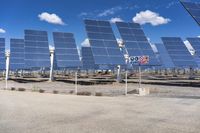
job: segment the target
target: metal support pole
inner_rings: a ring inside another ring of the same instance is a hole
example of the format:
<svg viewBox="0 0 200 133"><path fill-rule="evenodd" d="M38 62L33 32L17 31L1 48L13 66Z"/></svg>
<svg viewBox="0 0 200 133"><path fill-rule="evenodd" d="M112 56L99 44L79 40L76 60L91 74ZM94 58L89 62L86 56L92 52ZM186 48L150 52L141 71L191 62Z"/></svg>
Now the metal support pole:
<svg viewBox="0 0 200 133"><path fill-rule="evenodd" d="M78 81L78 75L77 77L78 73L79 72L75 72L75 93L77 96L78 90L78 84L77 86L78 82L77 79Z"/></svg>
<svg viewBox="0 0 200 133"><path fill-rule="evenodd" d="M6 52L6 75L5 79L6 83L6 89L8 89L8 84L9 72L10 58L10 53L8 52Z"/></svg>
<svg viewBox="0 0 200 133"><path fill-rule="evenodd" d="M139 66L139 88L141 88L141 79L142 81L141 74L141 66Z"/></svg>
<svg viewBox="0 0 200 133"><path fill-rule="evenodd" d="M127 96L128 90L128 80L127 82L128 78L127 80L128 76L128 71L126 69L125 80L125 85L126 83L125 88L125 96Z"/></svg>
<svg viewBox="0 0 200 133"><path fill-rule="evenodd" d="M50 55L51 63L50 74L49 81L53 81L53 70L54 66L53 68L54 64L54 50L50 50Z"/></svg>
<svg viewBox="0 0 200 133"><path fill-rule="evenodd" d="M121 74L120 76L121 66L119 64L117 67L117 82L121 82Z"/></svg>

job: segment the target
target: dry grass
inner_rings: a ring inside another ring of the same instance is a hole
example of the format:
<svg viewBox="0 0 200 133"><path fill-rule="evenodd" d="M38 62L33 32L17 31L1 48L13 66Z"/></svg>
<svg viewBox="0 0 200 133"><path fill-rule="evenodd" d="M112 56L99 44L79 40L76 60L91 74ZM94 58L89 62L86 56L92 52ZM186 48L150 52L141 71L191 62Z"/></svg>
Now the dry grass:
<svg viewBox="0 0 200 133"><path fill-rule="evenodd" d="M75 92L72 90L70 90L69 93L72 94Z"/></svg>
<svg viewBox="0 0 200 133"><path fill-rule="evenodd" d="M95 95L96 96L102 96L104 95L100 92L96 92Z"/></svg>
<svg viewBox="0 0 200 133"><path fill-rule="evenodd" d="M26 91L26 89L24 88L18 88L18 91Z"/></svg>
<svg viewBox="0 0 200 133"><path fill-rule="evenodd" d="M46 91L41 89L40 88L39 93L44 93Z"/></svg>
<svg viewBox="0 0 200 133"><path fill-rule="evenodd" d="M87 96L91 96L91 92L83 91L85 92L78 92L77 95Z"/></svg>
<svg viewBox="0 0 200 133"><path fill-rule="evenodd" d="M54 90L53 89L53 94L58 94L59 92L60 91Z"/></svg>
<svg viewBox="0 0 200 133"><path fill-rule="evenodd" d="M11 87L11 91L15 91L17 89L15 87Z"/></svg>

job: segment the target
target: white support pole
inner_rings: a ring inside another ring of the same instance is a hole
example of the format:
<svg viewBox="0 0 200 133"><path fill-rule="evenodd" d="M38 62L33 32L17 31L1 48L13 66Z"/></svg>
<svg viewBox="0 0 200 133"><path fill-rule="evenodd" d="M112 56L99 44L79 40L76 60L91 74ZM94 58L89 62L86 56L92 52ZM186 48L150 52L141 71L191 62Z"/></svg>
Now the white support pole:
<svg viewBox="0 0 200 133"><path fill-rule="evenodd" d="M141 88L142 77L141 74L142 76L141 71L141 66L139 66L139 88Z"/></svg>
<svg viewBox="0 0 200 133"><path fill-rule="evenodd" d="M117 67L117 82L121 82L121 75L120 74L121 70L121 66L119 64Z"/></svg>
<svg viewBox="0 0 200 133"><path fill-rule="evenodd" d="M125 85L126 83L125 92L125 96L127 96L128 90L128 80L127 82L128 78L127 80L128 76L128 71L126 69L125 80Z"/></svg>
<svg viewBox="0 0 200 133"><path fill-rule="evenodd" d="M127 67L127 68L126 68L125 79L125 96L127 96L128 92L128 69L127 70L128 67L128 66L125 67ZM129 60L129 56L127 55L125 55L126 62L127 63L125 64L128 65Z"/></svg>
<svg viewBox="0 0 200 133"><path fill-rule="evenodd" d="M9 72L10 58L10 52L6 52L6 75L5 79L6 83L6 89L8 89L8 84Z"/></svg>
<svg viewBox="0 0 200 133"><path fill-rule="evenodd" d="M78 84L77 86L78 82L78 72L75 72L75 93L77 96L78 90Z"/></svg>
<svg viewBox="0 0 200 133"><path fill-rule="evenodd" d="M50 51L50 61L51 61L50 74L49 81L53 81L53 71L54 67L53 69L54 63L54 50L52 48Z"/></svg>

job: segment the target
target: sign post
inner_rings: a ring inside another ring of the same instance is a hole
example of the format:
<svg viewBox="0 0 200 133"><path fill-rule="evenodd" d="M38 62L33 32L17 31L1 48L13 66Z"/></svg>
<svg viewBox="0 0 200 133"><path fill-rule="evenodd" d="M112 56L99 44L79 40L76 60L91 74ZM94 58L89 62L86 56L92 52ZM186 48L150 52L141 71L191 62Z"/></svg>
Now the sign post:
<svg viewBox="0 0 200 133"><path fill-rule="evenodd" d="M130 63L133 65L138 65L139 67L139 92L140 94L144 91L141 84L142 84L142 78L141 65L147 65L149 62L149 56L144 55L142 56L134 56L130 57Z"/></svg>
<svg viewBox="0 0 200 133"><path fill-rule="evenodd" d="M75 72L75 93L77 96L78 90L78 84L77 86L78 82L78 72Z"/></svg>
<svg viewBox="0 0 200 133"><path fill-rule="evenodd" d="M6 75L5 79L6 83L6 89L8 89L8 81L9 75L9 71L10 65L9 67L10 63L10 52L6 52Z"/></svg>

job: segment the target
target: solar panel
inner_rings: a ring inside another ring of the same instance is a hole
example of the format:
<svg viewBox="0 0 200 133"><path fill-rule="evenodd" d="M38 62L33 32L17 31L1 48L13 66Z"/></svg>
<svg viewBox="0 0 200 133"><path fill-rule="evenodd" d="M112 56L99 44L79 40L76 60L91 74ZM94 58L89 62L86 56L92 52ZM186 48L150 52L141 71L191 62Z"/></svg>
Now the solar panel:
<svg viewBox="0 0 200 133"><path fill-rule="evenodd" d="M56 63L58 68L77 68L81 66L80 58L79 57L77 47L75 42L74 35L71 33L54 32L53 35L54 42L55 48L55 55Z"/></svg>
<svg viewBox="0 0 200 133"><path fill-rule="evenodd" d="M159 43L155 44L155 45L158 51L158 55L161 62L163 68L174 68L175 67L170 56L169 55L164 45L165 44Z"/></svg>
<svg viewBox="0 0 200 133"><path fill-rule="evenodd" d="M176 67L197 67L197 65L195 61L194 60L194 59L186 47L181 38L177 37L162 37L162 40L175 66Z"/></svg>
<svg viewBox="0 0 200 133"><path fill-rule="evenodd" d="M161 65L160 64L160 63L158 59L157 59L155 54L154 53L152 48L140 25L136 23L129 23L121 22L117 22L116 24L120 33L122 39L123 39L127 52L129 56L141 56L145 55L150 57L150 61L148 65L151 66Z"/></svg>
<svg viewBox="0 0 200 133"><path fill-rule="evenodd" d="M5 68L5 39L4 38L0 38L0 70L4 70Z"/></svg>
<svg viewBox="0 0 200 133"><path fill-rule="evenodd" d="M200 66L200 38L196 37L197 38L187 38L187 39L190 43L194 49L195 51L195 55L194 56L196 63L197 61L198 66Z"/></svg>
<svg viewBox="0 0 200 133"><path fill-rule="evenodd" d="M200 25L200 3L189 2L185 2L181 1L182 4L185 8L190 14L199 25Z"/></svg>
<svg viewBox="0 0 200 133"><path fill-rule="evenodd" d="M125 65L125 60L123 55L122 52L121 52L115 37L110 23L106 21L87 20L84 20L88 38L90 43L91 48L94 59L96 65L105 65L114 66L121 65Z"/></svg>
<svg viewBox="0 0 200 133"><path fill-rule="evenodd" d="M26 30L24 31L25 35L25 66L27 69L34 68L41 68L50 67L50 54L48 40L48 36L46 31L30 30Z"/></svg>
<svg viewBox="0 0 200 133"><path fill-rule="evenodd" d="M93 56L91 47L82 47L81 50L82 59L83 69L92 70L92 69L96 69L97 67L95 64L94 57Z"/></svg>
<svg viewBox="0 0 200 133"><path fill-rule="evenodd" d="M24 67L24 39L10 39L10 69L12 70L23 69Z"/></svg>

